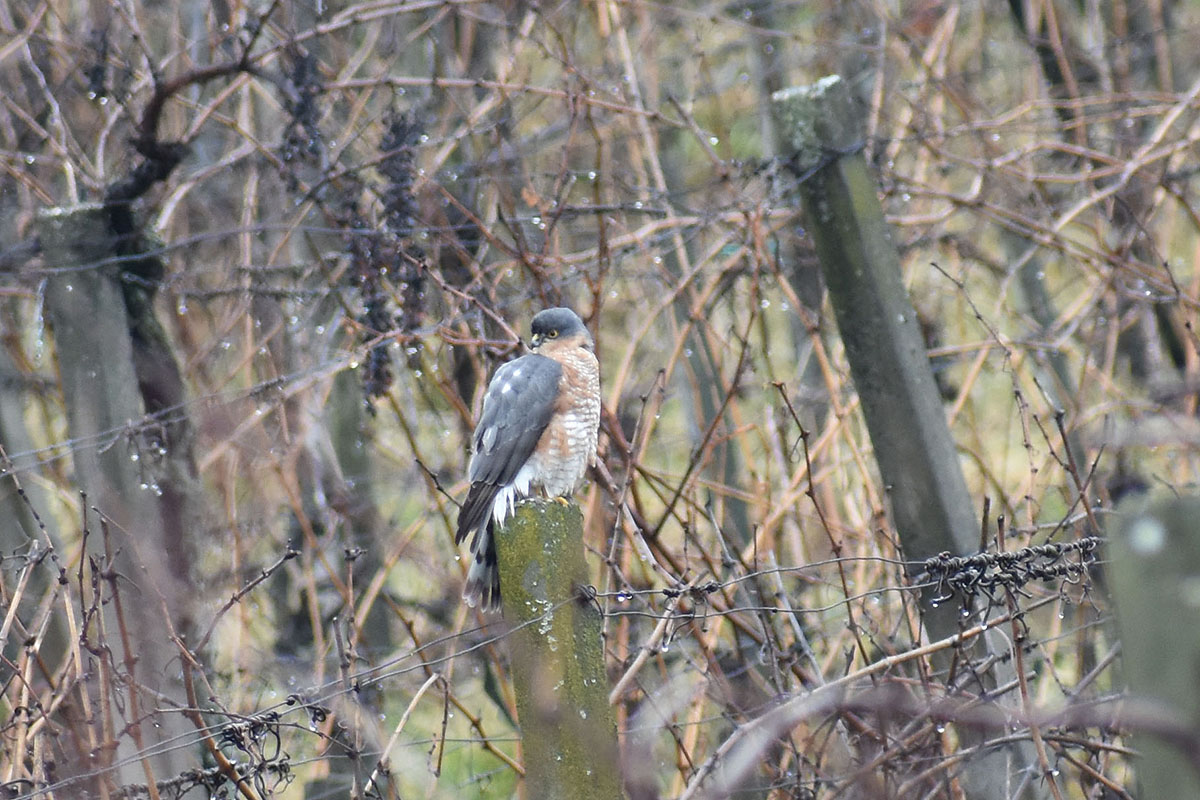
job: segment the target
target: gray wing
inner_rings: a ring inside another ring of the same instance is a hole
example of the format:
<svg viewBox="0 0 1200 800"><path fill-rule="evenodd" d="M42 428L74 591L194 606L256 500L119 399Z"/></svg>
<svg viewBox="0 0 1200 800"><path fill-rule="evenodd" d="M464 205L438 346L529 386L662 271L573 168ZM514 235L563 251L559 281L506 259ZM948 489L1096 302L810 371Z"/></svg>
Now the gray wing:
<svg viewBox="0 0 1200 800"><path fill-rule="evenodd" d="M500 489L512 482L531 454L553 415L562 368L558 362L537 354L527 354L500 367L495 374L484 397L482 412L473 437L473 453L469 468L470 490L459 515L456 539L460 541L470 530L478 528L490 518L493 502Z"/></svg>
<svg viewBox="0 0 1200 800"><path fill-rule="evenodd" d="M538 354L529 354L503 365L496 373L485 395L481 415L474 434L474 450L469 476L472 483L481 481L502 486L511 482L532 452L538 440L550 421L557 398L562 369L558 362Z"/></svg>

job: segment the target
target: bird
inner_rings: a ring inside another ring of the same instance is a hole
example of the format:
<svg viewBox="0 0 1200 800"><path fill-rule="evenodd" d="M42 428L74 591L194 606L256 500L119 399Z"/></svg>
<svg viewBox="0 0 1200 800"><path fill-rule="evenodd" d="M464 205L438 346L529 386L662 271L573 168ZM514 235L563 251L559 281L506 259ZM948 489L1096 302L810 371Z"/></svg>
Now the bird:
<svg viewBox="0 0 1200 800"><path fill-rule="evenodd" d="M484 395L481 412L473 434L468 470L469 490L458 516L455 541L458 546L470 535L471 558L462 594L467 605L493 611L500 609L501 591L495 540L496 531L514 511L517 501L539 493L552 499L571 495L596 457L601 404L599 367L591 334L578 315L567 307L553 307L538 312L531 321L530 352L498 367Z"/></svg>

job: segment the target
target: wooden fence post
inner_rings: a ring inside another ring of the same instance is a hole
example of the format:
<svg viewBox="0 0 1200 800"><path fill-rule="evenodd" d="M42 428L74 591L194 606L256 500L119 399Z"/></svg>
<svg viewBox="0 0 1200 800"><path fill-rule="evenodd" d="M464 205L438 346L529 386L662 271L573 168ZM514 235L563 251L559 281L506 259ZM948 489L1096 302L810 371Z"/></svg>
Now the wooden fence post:
<svg viewBox="0 0 1200 800"><path fill-rule="evenodd" d="M134 684L101 686L91 664L81 677L93 692L120 692L124 697L127 731L117 728L117 751L105 750L118 765L112 774L101 775L83 752L71 767L98 774L100 780L129 784L176 778L194 759L186 753L188 725L181 714L156 712L171 701L187 706L178 675L179 655L161 611L160 594L179 626L193 598L179 562L178 542L170 542L161 499L139 451L140 431L145 415L131 321L123 291L117 237L112 233L108 210L100 204L46 210L38 215L37 228L46 266L54 272L45 287L45 314L52 330L69 431L76 484L86 493L87 506L96 506L111 523L113 557L112 572L125 580L119 584L126 625L121 626L105 586L106 642L93 658L112 658L122 671L135 664ZM93 536L88 545L103 565L105 553L95 513L86 508ZM123 647L122 632L129 636Z"/></svg>
<svg viewBox="0 0 1200 800"><path fill-rule="evenodd" d="M1197 770L1196 750L1200 734L1200 593L1200 498L1169 498L1148 504L1143 498L1121 508L1111 532L1105 569L1116 605L1124 668L1133 700L1126 707L1137 721L1130 726L1146 732L1136 734L1136 749L1142 754L1135 766L1143 798L1200 798L1200 774Z"/></svg>
<svg viewBox="0 0 1200 800"><path fill-rule="evenodd" d="M601 630L602 615L596 604L581 593L588 580L582 545L582 514L574 504L537 500L520 503L513 518L496 535L505 620L514 627L508 639L524 756L526 797L532 800L619 800L622 796L615 719L609 702Z"/></svg>
<svg viewBox="0 0 1200 800"><path fill-rule="evenodd" d="M899 537L907 560L922 560L944 551L966 555L978 550L979 526L946 419L915 313L903 283L898 252L878 198L878 187L861 152L862 125L844 80L831 75L810 86L782 90L773 96L796 172L800 177L798 191L808 230L816 248ZM972 800L1043 797L1047 791L1041 776L1028 772L1038 763L1028 742L986 752L967 763L962 778ZM947 638L958 632L961 620L955 603L935 602L936 588L922 594L922 618L931 638ZM988 638L989 651L999 657L993 670L991 685L1007 684L1015 675L1004 640L994 636ZM988 737L984 732L960 729L960 748L982 745ZM1025 790L1016 796L1013 789L1024 782Z"/></svg>

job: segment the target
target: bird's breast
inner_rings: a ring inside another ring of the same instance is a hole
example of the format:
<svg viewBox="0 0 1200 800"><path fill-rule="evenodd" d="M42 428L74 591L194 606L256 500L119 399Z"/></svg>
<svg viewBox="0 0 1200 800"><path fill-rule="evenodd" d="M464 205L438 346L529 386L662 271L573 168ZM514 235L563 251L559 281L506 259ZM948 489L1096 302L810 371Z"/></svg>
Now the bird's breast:
<svg viewBox="0 0 1200 800"><path fill-rule="evenodd" d="M535 453L537 460L536 482L551 496L569 494L583 477L596 452L600 411L599 369L594 354L581 349L558 359L563 367L555 413L538 443Z"/></svg>

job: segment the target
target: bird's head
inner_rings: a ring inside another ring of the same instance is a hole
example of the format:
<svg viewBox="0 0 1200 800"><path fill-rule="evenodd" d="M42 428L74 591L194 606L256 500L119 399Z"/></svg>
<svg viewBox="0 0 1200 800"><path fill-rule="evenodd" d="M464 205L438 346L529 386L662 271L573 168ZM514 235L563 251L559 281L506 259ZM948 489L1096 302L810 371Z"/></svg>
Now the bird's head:
<svg viewBox="0 0 1200 800"><path fill-rule="evenodd" d="M556 307L543 310L534 316L531 325L531 349L536 352L544 345L549 346L567 342L572 346L585 346L590 348L592 344L591 335L578 315L570 309L563 307Z"/></svg>

